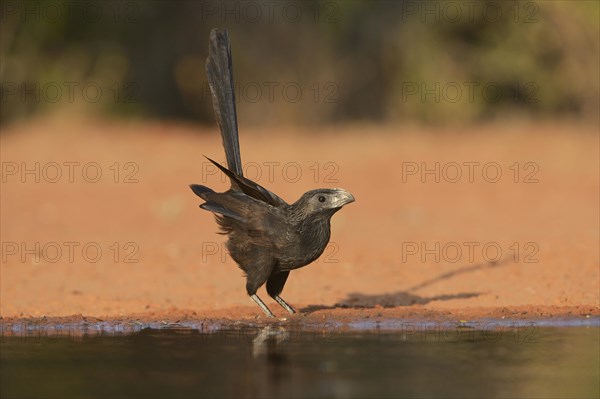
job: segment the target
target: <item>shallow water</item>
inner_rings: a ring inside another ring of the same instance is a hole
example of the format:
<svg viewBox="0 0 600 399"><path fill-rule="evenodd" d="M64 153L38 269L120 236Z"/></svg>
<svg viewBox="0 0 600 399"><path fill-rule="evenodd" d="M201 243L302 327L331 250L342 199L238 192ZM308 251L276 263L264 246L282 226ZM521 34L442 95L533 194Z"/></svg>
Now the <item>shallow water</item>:
<svg viewBox="0 0 600 399"><path fill-rule="evenodd" d="M363 329L359 331L305 330L279 326L212 331L207 333L188 328L146 329L129 335L109 334L75 337L36 335L2 337L1 366L1 398L36 397L134 397L138 398L173 397L338 397L358 398L399 397L545 397L599 397L599 356L600 328L594 327L552 328L530 324L512 327L477 329L467 326L452 328L429 326L425 330L413 324L400 330Z"/></svg>

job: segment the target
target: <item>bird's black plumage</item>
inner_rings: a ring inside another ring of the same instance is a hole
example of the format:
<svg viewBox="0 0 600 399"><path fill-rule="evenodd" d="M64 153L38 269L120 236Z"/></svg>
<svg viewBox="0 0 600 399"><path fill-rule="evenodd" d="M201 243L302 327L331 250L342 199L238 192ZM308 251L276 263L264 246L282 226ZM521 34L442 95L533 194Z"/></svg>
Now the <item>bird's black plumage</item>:
<svg viewBox="0 0 600 399"><path fill-rule="evenodd" d="M268 316L274 316L256 294L257 290L266 283L267 293L291 314L295 312L280 296L290 271L309 264L320 256L330 240L330 220L333 214L347 204L354 201L354 196L342 189L316 189L303 194L294 204L289 204L275 194L243 176L238 136L231 54L228 33L213 29L210 34L209 53L206 63L206 68L217 123L220 129L228 167L226 168L209 158L231 181L231 188L223 193L218 193L207 187L194 184L190 186L194 193L205 201L200 207L214 213L222 232L228 235L227 249L234 260L245 273L247 278L246 291Z"/></svg>

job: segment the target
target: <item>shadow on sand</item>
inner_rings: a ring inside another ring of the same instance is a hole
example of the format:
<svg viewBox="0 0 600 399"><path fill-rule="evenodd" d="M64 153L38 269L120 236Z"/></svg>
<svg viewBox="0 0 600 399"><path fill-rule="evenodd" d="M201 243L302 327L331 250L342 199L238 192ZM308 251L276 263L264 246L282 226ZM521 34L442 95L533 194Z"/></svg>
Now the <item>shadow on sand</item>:
<svg viewBox="0 0 600 399"><path fill-rule="evenodd" d="M351 293L344 299L333 306L315 305L311 305L301 309L302 313L309 313L320 310L342 308L372 308L379 306L386 308L418 304L422 305L435 301L442 301L456 299L464 299L478 296L482 294L478 292L466 292L462 293L438 295L430 297L419 296L412 292L462 274L475 272L479 270L498 267L509 263L510 256L497 262L484 262L466 266L447 272L441 274L433 278L424 281L405 290L390 293L373 295L358 293Z"/></svg>

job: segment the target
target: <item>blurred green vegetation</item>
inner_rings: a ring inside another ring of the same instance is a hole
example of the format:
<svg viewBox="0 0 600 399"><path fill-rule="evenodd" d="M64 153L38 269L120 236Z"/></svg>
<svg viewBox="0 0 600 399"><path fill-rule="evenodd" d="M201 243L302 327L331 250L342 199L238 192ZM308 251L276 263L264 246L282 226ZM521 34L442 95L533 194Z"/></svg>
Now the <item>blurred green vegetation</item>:
<svg viewBox="0 0 600 399"><path fill-rule="evenodd" d="M306 2L276 1L144 1L6 1L1 2L0 72L2 103L0 122L19 120L69 104L84 105L78 109L108 115L214 121L204 67L210 28L228 28L231 37L241 123L313 124L346 121L465 123L509 117L548 118L598 118L600 84L599 1L485 1L479 2L459 1L433 2L411 1L318 1Z"/></svg>

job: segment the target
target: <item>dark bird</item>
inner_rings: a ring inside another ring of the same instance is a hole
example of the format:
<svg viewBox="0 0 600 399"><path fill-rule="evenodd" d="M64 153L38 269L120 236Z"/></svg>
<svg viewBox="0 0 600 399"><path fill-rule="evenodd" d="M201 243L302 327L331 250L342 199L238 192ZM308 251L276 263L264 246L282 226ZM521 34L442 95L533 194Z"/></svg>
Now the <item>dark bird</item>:
<svg viewBox="0 0 600 399"><path fill-rule="evenodd" d="M296 311L280 297L290 271L310 264L321 255L330 239L330 218L345 205L355 200L352 194L342 189L317 189L306 192L294 204L289 204L275 194L243 176L239 145L231 52L228 33L213 29L210 34L209 53L206 63L206 70L211 91L217 123L220 129L228 167L223 166L211 159L206 158L230 178L231 188L221 194L205 186L194 184L190 185L193 192L205 201L200 208L213 212L222 232L228 235L227 249L233 259L246 274L246 292L270 318L275 316L255 293L266 282L267 293L292 315Z"/></svg>

